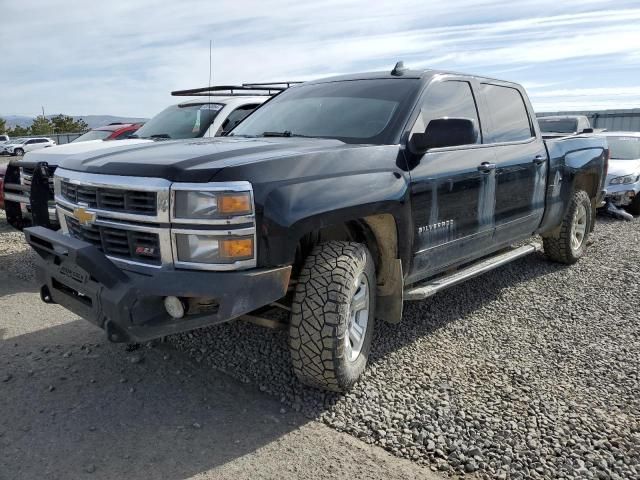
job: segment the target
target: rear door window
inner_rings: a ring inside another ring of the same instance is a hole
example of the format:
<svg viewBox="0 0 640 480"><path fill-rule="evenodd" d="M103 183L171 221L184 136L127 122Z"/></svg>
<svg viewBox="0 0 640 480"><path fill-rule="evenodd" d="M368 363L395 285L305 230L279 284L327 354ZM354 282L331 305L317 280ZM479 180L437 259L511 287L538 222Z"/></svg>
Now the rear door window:
<svg viewBox="0 0 640 480"><path fill-rule="evenodd" d="M485 96L490 114L492 119L492 126L491 143L522 141L532 138L534 134L527 110L522 96L518 90L514 88L485 83L481 85L481 92Z"/></svg>

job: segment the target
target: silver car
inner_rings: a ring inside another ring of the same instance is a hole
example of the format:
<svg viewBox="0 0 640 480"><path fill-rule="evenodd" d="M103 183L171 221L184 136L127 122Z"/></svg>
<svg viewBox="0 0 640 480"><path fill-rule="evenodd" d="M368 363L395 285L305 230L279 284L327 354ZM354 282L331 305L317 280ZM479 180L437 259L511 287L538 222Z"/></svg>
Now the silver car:
<svg viewBox="0 0 640 480"><path fill-rule="evenodd" d="M640 132L603 132L597 135L606 137L610 151L610 157L605 187L607 191L605 199L618 207L623 207L630 213L634 215L640 215Z"/></svg>

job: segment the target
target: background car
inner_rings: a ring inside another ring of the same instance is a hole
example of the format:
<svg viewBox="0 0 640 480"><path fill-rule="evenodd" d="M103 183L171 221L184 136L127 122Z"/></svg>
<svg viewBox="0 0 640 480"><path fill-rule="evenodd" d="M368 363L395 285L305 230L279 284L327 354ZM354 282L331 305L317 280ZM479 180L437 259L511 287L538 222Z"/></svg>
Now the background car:
<svg viewBox="0 0 640 480"><path fill-rule="evenodd" d="M72 143L76 143L95 140L120 140L127 139L143 125L142 123L111 123L111 124L93 129L76 138Z"/></svg>
<svg viewBox="0 0 640 480"><path fill-rule="evenodd" d="M585 133L593 133L593 129L587 117L583 115L563 115L559 116L546 116L537 118L544 139L556 138Z"/></svg>
<svg viewBox="0 0 640 480"><path fill-rule="evenodd" d="M33 138L25 137L12 140L2 145L3 151L2 153L5 154L21 156L28 152L56 145L56 142L50 138L43 137L41 138Z"/></svg>
<svg viewBox="0 0 640 480"><path fill-rule="evenodd" d="M605 199L617 207L622 207L633 215L640 215L640 132L604 132L598 135L606 138L609 146L610 156L605 188L607 192Z"/></svg>
<svg viewBox="0 0 640 480"><path fill-rule="evenodd" d="M8 135L4 134L3 134L1 135L0 136L0 145L1 145L9 141L10 141L10 137Z"/></svg>

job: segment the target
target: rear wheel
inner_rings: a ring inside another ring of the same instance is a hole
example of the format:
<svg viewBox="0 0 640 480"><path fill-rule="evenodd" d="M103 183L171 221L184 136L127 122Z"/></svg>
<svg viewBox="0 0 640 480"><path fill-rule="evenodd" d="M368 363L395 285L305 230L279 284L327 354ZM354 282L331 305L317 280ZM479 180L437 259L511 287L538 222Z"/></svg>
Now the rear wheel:
<svg viewBox="0 0 640 480"><path fill-rule="evenodd" d="M365 369L370 350L373 331L376 281L374 263L370 253L364 245L352 242L333 241L317 245L306 259L298 281L293 302L289 334L290 349L294 371L299 379L307 385L334 391L344 391L350 389Z"/></svg>
<svg viewBox="0 0 640 480"><path fill-rule="evenodd" d="M561 225L559 233L555 236L543 237L544 250L547 256L555 261L568 264L574 264L584 253L588 237L591 231L591 226L593 221L592 208L590 200L586 192L582 191L577 191L574 195Z"/></svg>
<svg viewBox="0 0 640 480"><path fill-rule="evenodd" d="M628 212L633 215L636 216L640 215L640 193L638 193L634 198L631 204L625 207Z"/></svg>
<svg viewBox="0 0 640 480"><path fill-rule="evenodd" d="M24 150L21 148L18 148L14 149L14 155L19 156L23 156L24 154Z"/></svg>

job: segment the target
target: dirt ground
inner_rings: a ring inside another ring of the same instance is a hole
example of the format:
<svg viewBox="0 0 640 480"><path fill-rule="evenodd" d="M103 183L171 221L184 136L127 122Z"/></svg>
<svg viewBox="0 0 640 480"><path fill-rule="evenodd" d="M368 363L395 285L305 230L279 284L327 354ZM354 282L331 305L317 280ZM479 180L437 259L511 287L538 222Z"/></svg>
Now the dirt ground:
<svg viewBox="0 0 640 480"><path fill-rule="evenodd" d="M362 478L381 479L436 478L430 471L319 423L283 408L278 399L260 392L255 385L246 385L198 364L164 344L128 352L124 346L107 343L102 331L75 317L61 307L44 305L40 300L34 284L24 282L5 270L0 281L0 480L78 478L179 479ZM1 236L8 232L2 218Z"/></svg>

